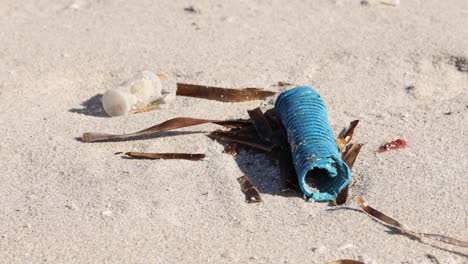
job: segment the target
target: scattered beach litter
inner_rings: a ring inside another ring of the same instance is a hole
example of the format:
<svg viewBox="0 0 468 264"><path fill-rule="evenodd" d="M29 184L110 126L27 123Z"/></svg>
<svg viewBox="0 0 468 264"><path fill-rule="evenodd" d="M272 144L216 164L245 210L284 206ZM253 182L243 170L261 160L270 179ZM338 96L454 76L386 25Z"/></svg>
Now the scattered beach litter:
<svg viewBox="0 0 468 264"><path fill-rule="evenodd" d="M352 121L347 129L333 140L333 133L329 125L325 106L319 94L310 87L300 86L280 94L274 108L264 112L259 108L248 111L250 119L219 120L201 119L185 117L174 118L140 131L126 134L84 133L81 138L82 142L115 141L137 140L141 137L181 128L209 123L220 125L225 129L210 132L207 136L225 144L224 153L235 155L240 147L249 148L266 154L271 158L279 160L280 177L283 191L293 191L302 192L306 197L318 201L332 201L336 206L346 203L351 176L351 171L363 144L351 141L359 120ZM239 102L264 99L275 94L274 92L249 88L240 90L187 84L177 84L177 95L190 96L199 98L229 102ZM354 199L366 213L393 227L399 229L402 233L420 239L427 238L462 247L468 247L467 242L441 235L422 233L412 231L395 220L367 205L362 197L358 196ZM128 157L140 159L177 159L202 160L206 154L174 153L157 153L125 152ZM257 203L263 201L257 189L246 175L237 178L248 203ZM379 147L379 153L408 146L406 140L398 139ZM329 263L363 263L358 261L344 259Z"/></svg>

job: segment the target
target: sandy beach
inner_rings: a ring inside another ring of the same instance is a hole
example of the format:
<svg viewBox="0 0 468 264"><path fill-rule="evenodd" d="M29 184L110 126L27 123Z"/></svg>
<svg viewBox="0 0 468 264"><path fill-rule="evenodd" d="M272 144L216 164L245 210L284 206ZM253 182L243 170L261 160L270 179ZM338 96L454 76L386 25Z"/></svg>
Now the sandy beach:
<svg viewBox="0 0 468 264"><path fill-rule="evenodd" d="M468 237L468 35L468 0L402 0L395 6L383 4L379 1L339 0L172 1L72 0L63 1L43 0L2 0L0 4L0 263L321 263L341 259L351 259L369 263L468 263L468 249L429 240L418 241L402 235L364 214L352 198L360 194L368 203L419 232L442 234L466 241ZM259 107L264 111L274 107L274 99L237 103L229 103L179 96L167 107L144 113L109 118L102 109L100 95L143 70L163 72L181 82L231 88L257 87L279 92L295 86L277 87L278 81L313 86L321 95L327 106L330 123L336 135L354 119L361 120L354 137L365 144L354 166L349 200L342 206L306 201L301 196L282 193L278 163L255 151L242 151L236 156L223 154L223 145L205 136L217 125L200 125L139 140L121 142L83 143L77 140L84 132L124 133L137 131L175 117L218 119L248 118L247 110ZM113 153L121 151L206 153L203 161L125 159ZM236 179L246 174L260 191L263 203L247 204ZM410 147L383 153L376 152L380 145L398 138L407 140Z"/></svg>

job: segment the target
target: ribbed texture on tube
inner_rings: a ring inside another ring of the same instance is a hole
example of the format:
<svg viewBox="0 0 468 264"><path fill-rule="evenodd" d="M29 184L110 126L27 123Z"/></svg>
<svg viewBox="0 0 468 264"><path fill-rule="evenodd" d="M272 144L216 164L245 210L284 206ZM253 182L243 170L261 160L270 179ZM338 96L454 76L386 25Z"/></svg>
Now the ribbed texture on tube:
<svg viewBox="0 0 468 264"><path fill-rule="evenodd" d="M315 90L306 86L300 86L281 93L275 103L275 110L286 131L292 154L293 160L299 183L301 189L306 196L318 201L325 201L335 199L337 195L349 182L351 178L351 173L348 167L342 160L331 128L329 124L327 113L323 100Z"/></svg>

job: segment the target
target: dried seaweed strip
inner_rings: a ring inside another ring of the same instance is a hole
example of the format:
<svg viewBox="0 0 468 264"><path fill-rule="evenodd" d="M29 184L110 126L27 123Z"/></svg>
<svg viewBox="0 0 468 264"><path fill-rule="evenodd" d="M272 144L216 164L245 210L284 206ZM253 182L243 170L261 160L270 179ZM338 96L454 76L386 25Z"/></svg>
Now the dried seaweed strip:
<svg viewBox="0 0 468 264"><path fill-rule="evenodd" d="M180 159L196 161L201 160L205 158L205 154L200 154L178 153L154 153L134 152L127 152L126 155L133 158L140 159Z"/></svg>
<svg viewBox="0 0 468 264"><path fill-rule="evenodd" d="M364 144L360 143L353 143L346 151L342 156L343 161L347 164L350 169L352 169L358 155L361 149Z"/></svg>
<svg viewBox="0 0 468 264"><path fill-rule="evenodd" d="M261 109L257 107L257 108L248 111L248 113L255 128L257 132L257 134L263 141L267 142L271 142L273 134L272 128L270 126L268 122Z"/></svg>
<svg viewBox="0 0 468 264"><path fill-rule="evenodd" d="M359 122L359 120L355 120L351 122L348 128L339 136L337 137L336 142L340 151L340 152L344 150L345 146L350 142L353 136L355 128L356 128Z"/></svg>
<svg viewBox="0 0 468 264"><path fill-rule="evenodd" d="M260 139L257 135L255 128L251 125L240 128L225 131L221 130L216 130L215 132L221 135L237 137L242 138L247 140L251 140L260 141Z"/></svg>
<svg viewBox="0 0 468 264"><path fill-rule="evenodd" d="M294 168L292 160L291 153L288 149L282 150L284 149L280 149L279 156L280 177L282 186L282 190L283 192L292 191L300 191L299 185L297 181L297 176L295 171Z"/></svg>
<svg viewBox="0 0 468 264"><path fill-rule="evenodd" d="M335 205L341 205L345 203L346 203L349 193L349 184L346 186L345 186L337 196L337 197L334 202Z"/></svg>
<svg viewBox="0 0 468 264"><path fill-rule="evenodd" d="M148 112L156 109L157 107L157 105L155 104L150 104L141 108L140 108L137 109L131 112L134 114Z"/></svg>
<svg viewBox="0 0 468 264"><path fill-rule="evenodd" d="M275 94L275 92L264 90L257 88L232 89L215 87L200 85L177 83L177 90L176 94L182 96L186 96L206 99L219 101L226 102L240 102L256 100L262 100L266 98Z"/></svg>
<svg viewBox="0 0 468 264"><path fill-rule="evenodd" d="M245 131L237 130L226 131L220 130L215 130L217 131L210 132L207 136L213 135L219 137L231 138L234 139L249 142L253 142L257 143L262 141L257 137L257 136L254 129L251 134ZM262 145L267 145L266 143Z"/></svg>
<svg viewBox="0 0 468 264"><path fill-rule="evenodd" d="M338 260L326 263L329 264L364 264L364 262L354 260L346 259L341 259L343 260Z"/></svg>
<svg viewBox="0 0 468 264"><path fill-rule="evenodd" d="M363 145L364 144L358 143L353 143L346 151L342 154L342 158L345 163L347 164L350 169L351 170L360 151ZM344 204L347 200L349 191L349 183L337 196L336 200L335 198L335 203L336 205L340 205Z"/></svg>
<svg viewBox="0 0 468 264"><path fill-rule="evenodd" d="M228 127L240 127L244 126L250 122L243 120L218 120L198 119L181 117L168 120L162 123L140 131L134 133L126 134L114 134L92 133L84 133L82 136L82 142L88 142L105 141L118 139L125 140L133 137L149 135L167 131L186 127L208 123L212 123Z"/></svg>
<svg viewBox="0 0 468 264"><path fill-rule="evenodd" d="M367 205L361 196L357 196L355 199L358 204L361 208L364 211L371 216L389 225L398 229L403 233L416 237L420 239L423 238L427 238L435 240L452 245L463 247L468 247L468 242L458 240L444 235L432 234L416 232L410 230L405 226L396 220L373 208Z"/></svg>
<svg viewBox="0 0 468 264"><path fill-rule="evenodd" d="M278 81L277 84L277 86L281 86L280 87L292 85L291 83L286 82L282 81Z"/></svg>
<svg viewBox="0 0 468 264"><path fill-rule="evenodd" d="M241 191L245 194L246 200L249 203L257 203L262 202L262 200L258 191L248 177L244 175L245 176L242 176L237 179L241 186Z"/></svg>
<svg viewBox="0 0 468 264"><path fill-rule="evenodd" d="M238 144L236 143L228 143L225 147L223 153L225 153L233 156L237 155Z"/></svg>
<svg viewBox="0 0 468 264"><path fill-rule="evenodd" d="M208 137L218 140L228 142L236 143L248 146L253 148L262 150L267 152L271 152L273 148L273 146L268 144L258 143L258 141L254 141L251 139L247 139L239 136L231 135L227 135L224 133L220 131L215 131L208 134Z"/></svg>

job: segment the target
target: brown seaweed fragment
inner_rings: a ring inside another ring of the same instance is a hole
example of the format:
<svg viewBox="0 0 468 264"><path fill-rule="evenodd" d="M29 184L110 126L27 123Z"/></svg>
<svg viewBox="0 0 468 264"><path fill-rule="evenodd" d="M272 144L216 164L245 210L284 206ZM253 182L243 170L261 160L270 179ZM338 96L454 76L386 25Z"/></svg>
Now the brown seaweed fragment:
<svg viewBox="0 0 468 264"><path fill-rule="evenodd" d="M261 109L257 107L257 108L248 111L248 113L255 128L258 136L264 141L267 142L271 142L273 134L273 131Z"/></svg>
<svg viewBox="0 0 468 264"><path fill-rule="evenodd" d="M139 108L136 109L132 111L133 114L142 113L148 112L156 109L157 107L157 105L153 103L152 103L150 104L149 104L143 107Z"/></svg>
<svg viewBox="0 0 468 264"><path fill-rule="evenodd" d="M282 81L278 81L277 84L277 86L281 86L280 87L292 85L291 83L286 82Z"/></svg>
<svg viewBox="0 0 468 264"><path fill-rule="evenodd" d="M355 142L357 143L354 143L350 145L350 146L342 156L343 161L347 164L350 169L352 169L358 155L361 149L364 144Z"/></svg>
<svg viewBox="0 0 468 264"><path fill-rule="evenodd" d="M246 198L246 202L251 203L257 203L262 202L262 200L258 191L248 177L244 175L245 176L242 176L237 179L241 186L241 189L243 193L244 193Z"/></svg>
<svg viewBox="0 0 468 264"><path fill-rule="evenodd" d="M223 153L225 153L233 156L237 155L238 144L236 143L231 143L233 142L229 143L225 146Z"/></svg>
<svg viewBox="0 0 468 264"><path fill-rule="evenodd" d="M262 100L266 98L275 94L275 92L271 91L267 91L262 89L256 88L232 89L215 87L200 85L177 83L177 90L176 95L193 97L226 102L240 102L258 100Z"/></svg>
<svg viewBox="0 0 468 264"><path fill-rule="evenodd" d="M346 259L341 259L343 260L338 260L329 262L326 264L364 264L363 262L354 260Z"/></svg>
<svg viewBox="0 0 468 264"><path fill-rule="evenodd" d="M373 208L366 203L361 196L356 196L355 199L361 209L371 216L401 231L402 234L406 234L419 239L427 238L439 241L448 244L463 247L468 247L468 242L458 240L444 235L432 234L416 232L410 230L404 225L400 223L396 220Z"/></svg>
<svg viewBox="0 0 468 264"><path fill-rule="evenodd" d="M133 137L150 135L171 130L197 125L208 123L216 124L228 127L241 127L250 123L245 120L216 120L200 119L180 117L178 118L171 119L159 124L137 132L128 134L114 134L92 133L84 133L82 136L82 142L88 142L105 141L118 139L125 140Z"/></svg>
<svg viewBox="0 0 468 264"><path fill-rule="evenodd" d="M340 152L344 150L345 146L350 142L353 136L355 128L356 128L359 122L359 120L355 120L351 122L348 128L342 133L337 137L336 142L340 151Z"/></svg>
<svg viewBox="0 0 468 264"><path fill-rule="evenodd" d="M343 161L347 164L350 169L351 170L361 149L363 145L364 144L358 143L353 143L348 147L342 155L342 157ZM336 206L337 205L341 205L345 203L348 197L349 185L349 183L338 195L335 201Z"/></svg>
<svg viewBox="0 0 468 264"><path fill-rule="evenodd" d="M236 143L250 147L268 152L270 152L273 150L273 146L269 144L266 144L258 142L258 140L253 139L231 134L229 132L221 131L214 131L210 133L209 132L208 137L218 140L230 143Z"/></svg>
<svg viewBox="0 0 468 264"><path fill-rule="evenodd" d="M280 176L282 188L282 192L295 191L300 191L299 185L298 184L297 175L295 171L292 159L291 153L288 148L281 148L278 155L279 157Z"/></svg>
<svg viewBox="0 0 468 264"><path fill-rule="evenodd" d="M205 154L200 154L178 153L154 153L134 152L126 152L125 154L130 157L138 159L180 159L196 161L201 160L205 158Z"/></svg>

